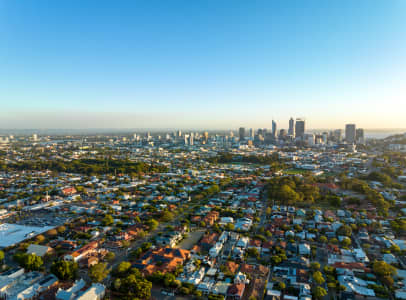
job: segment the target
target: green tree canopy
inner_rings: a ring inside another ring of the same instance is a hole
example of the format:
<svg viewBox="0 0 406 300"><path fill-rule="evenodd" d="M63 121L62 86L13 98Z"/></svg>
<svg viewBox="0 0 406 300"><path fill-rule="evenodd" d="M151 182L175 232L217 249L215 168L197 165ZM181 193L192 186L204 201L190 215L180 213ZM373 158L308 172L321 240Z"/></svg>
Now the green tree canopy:
<svg viewBox="0 0 406 300"><path fill-rule="evenodd" d="M93 282L102 282L108 275L110 271L109 270L106 263L98 263L98 264L91 266L88 273L89 276Z"/></svg>
<svg viewBox="0 0 406 300"><path fill-rule="evenodd" d="M73 262L64 260L60 260L58 261L53 263L51 267L51 272L59 278L59 279L64 280L72 280L76 278L78 269L78 266L76 262Z"/></svg>

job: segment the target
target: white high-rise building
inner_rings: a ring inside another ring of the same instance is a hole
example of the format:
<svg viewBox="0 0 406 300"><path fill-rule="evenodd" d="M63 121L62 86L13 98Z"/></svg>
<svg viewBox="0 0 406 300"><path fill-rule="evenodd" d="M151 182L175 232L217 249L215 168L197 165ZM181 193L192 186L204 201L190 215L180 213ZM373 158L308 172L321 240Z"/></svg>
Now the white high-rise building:
<svg viewBox="0 0 406 300"><path fill-rule="evenodd" d="M277 124L273 119L272 121L272 137L275 138L277 137Z"/></svg>

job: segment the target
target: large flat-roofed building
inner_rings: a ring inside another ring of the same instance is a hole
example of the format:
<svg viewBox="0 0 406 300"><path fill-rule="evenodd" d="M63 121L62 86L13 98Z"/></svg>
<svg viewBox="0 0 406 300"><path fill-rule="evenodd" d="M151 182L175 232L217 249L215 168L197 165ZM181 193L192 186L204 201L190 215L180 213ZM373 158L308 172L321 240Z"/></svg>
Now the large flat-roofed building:
<svg viewBox="0 0 406 300"><path fill-rule="evenodd" d="M0 224L0 248L4 248L15 245L27 239L29 239L47 231L55 227L51 226L46 226L42 227L36 226L29 226L14 224L2 223L4 224Z"/></svg>

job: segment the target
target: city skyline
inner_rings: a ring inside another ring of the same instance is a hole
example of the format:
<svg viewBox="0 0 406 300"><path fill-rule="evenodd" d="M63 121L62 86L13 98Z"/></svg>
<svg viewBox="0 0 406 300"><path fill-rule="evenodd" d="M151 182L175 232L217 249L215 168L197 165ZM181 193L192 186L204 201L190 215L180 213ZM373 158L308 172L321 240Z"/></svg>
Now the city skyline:
<svg viewBox="0 0 406 300"><path fill-rule="evenodd" d="M0 96L2 107L0 114L0 128L77 128L201 128L216 129L237 128L244 124L248 127L269 127L274 118L281 128L288 128L288 120L292 115L307 118L309 128L340 128L347 123L362 124L362 128L404 128L406 61L406 8L405 1L363 1L287 3L283 1L250 3L234 1L195 3L181 1L172 5L166 3L122 2L118 6L104 2L72 2L56 3L40 1L25 4L12 1L3 1L0 5L0 24L3 43L8 46L0 48Z"/></svg>

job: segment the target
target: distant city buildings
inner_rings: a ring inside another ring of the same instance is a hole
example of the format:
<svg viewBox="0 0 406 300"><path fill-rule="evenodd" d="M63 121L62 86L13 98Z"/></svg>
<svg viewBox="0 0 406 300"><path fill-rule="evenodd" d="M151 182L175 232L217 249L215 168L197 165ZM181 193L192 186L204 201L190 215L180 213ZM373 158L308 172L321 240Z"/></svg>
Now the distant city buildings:
<svg viewBox="0 0 406 300"><path fill-rule="evenodd" d="M289 123L288 135L293 136L291 137L295 137L295 122L293 118L290 118Z"/></svg>
<svg viewBox="0 0 406 300"><path fill-rule="evenodd" d="M362 128L358 128L357 130L356 128L356 141L358 144L362 144L366 142L365 141L364 130Z"/></svg>
<svg viewBox="0 0 406 300"><path fill-rule="evenodd" d="M272 122L272 136L275 140L277 137L277 125L275 121L273 119Z"/></svg>
<svg viewBox="0 0 406 300"><path fill-rule="evenodd" d="M354 124L347 124L345 127L345 139L347 143L354 144L356 141L356 125Z"/></svg>
<svg viewBox="0 0 406 300"><path fill-rule="evenodd" d="M239 128L239 139L240 145L249 145L272 144L277 145L298 144L296 143L312 146L332 146L340 144L344 141L347 143L353 145L365 143L365 136L364 131L361 127L357 129L355 124L346 124L344 134L344 139L343 141L343 129L336 129L329 132L324 131L322 132L306 132L306 121L302 118L295 119L291 117L289 121L288 129L279 129L275 120L272 120L271 129L261 128L256 130L252 128L249 129L249 134L247 137L245 127ZM232 132L230 135L230 141L232 144Z"/></svg>
<svg viewBox="0 0 406 300"><path fill-rule="evenodd" d="M299 138L303 138L303 137L305 133L305 120L303 119L296 119L295 130L295 136Z"/></svg>
<svg viewBox="0 0 406 300"><path fill-rule="evenodd" d="M245 138L245 129L246 128L243 127L239 128L239 137L240 141L243 141Z"/></svg>

